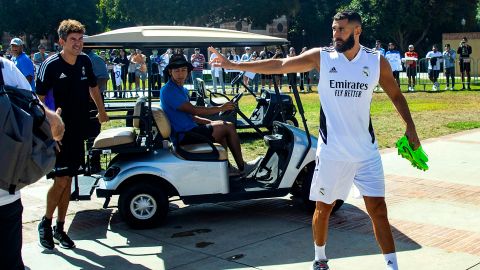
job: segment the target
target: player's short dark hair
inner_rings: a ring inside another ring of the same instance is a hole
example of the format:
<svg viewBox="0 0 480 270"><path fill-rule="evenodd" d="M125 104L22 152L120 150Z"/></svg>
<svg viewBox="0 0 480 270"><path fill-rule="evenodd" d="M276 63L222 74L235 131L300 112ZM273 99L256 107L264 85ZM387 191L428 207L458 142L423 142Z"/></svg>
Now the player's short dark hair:
<svg viewBox="0 0 480 270"><path fill-rule="evenodd" d="M69 19L67 20L63 20L60 24L58 30L57 30L59 38L60 38L66 41L67 37L70 33L76 33L85 34L85 26L78 21L76 20Z"/></svg>
<svg viewBox="0 0 480 270"><path fill-rule="evenodd" d="M346 19L350 22L356 22L362 25L362 20L360 14L355 11L349 10L345 10L337 13L333 18L333 20L337 21Z"/></svg>

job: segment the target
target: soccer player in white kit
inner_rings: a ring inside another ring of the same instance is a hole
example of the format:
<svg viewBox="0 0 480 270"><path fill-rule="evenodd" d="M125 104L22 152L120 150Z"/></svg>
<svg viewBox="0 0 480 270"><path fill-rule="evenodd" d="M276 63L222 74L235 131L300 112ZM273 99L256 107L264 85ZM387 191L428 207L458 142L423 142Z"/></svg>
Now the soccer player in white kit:
<svg viewBox="0 0 480 270"><path fill-rule="evenodd" d="M305 72L315 68L320 72L318 90L321 102L320 129L321 142L317 150L317 162L311 186L310 199L316 202L316 208L313 216L312 225L315 251L314 270L329 270L325 253L328 228L328 220L332 209L337 199L345 200L352 185L356 185L364 199L367 211L372 221L376 239L385 257L386 269L398 269L394 242L387 214L385 199L385 187L383 169L378 148L370 118L370 105L374 87L379 83L391 100L406 125L405 134L415 149L421 145L406 101L395 80L389 63L382 55L361 45L359 39L362 29L361 16L355 11L344 11L336 14L332 21L333 47L327 48L315 48L297 56L289 58L234 63L217 53L216 65L228 69L245 70L263 74L273 74L297 72ZM217 52L210 47L212 53Z"/></svg>

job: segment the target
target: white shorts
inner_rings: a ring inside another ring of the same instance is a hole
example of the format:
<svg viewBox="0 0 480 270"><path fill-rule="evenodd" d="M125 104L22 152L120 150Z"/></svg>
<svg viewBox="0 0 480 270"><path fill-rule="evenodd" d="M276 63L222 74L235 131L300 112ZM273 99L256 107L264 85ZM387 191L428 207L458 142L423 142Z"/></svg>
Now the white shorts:
<svg viewBox="0 0 480 270"><path fill-rule="evenodd" d="M319 201L330 204L339 199L346 200L353 183L358 189L362 196L377 197L385 197L385 185L383 168L380 155L371 159L359 162L349 162L324 159L317 158L317 162L311 185L310 194L310 200L315 201Z"/></svg>

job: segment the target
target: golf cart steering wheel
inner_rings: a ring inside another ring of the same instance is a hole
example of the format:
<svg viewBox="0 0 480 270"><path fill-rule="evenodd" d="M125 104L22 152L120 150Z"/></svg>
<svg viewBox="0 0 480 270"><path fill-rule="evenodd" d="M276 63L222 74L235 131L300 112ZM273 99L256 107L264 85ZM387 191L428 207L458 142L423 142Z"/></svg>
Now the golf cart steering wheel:
<svg viewBox="0 0 480 270"><path fill-rule="evenodd" d="M235 104L237 109L238 103L238 102L241 98L242 97L244 92L242 92L237 94L228 102L231 102ZM223 116L227 114L229 114L236 110L235 108L234 110L228 111L224 111L219 113L219 116Z"/></svg>

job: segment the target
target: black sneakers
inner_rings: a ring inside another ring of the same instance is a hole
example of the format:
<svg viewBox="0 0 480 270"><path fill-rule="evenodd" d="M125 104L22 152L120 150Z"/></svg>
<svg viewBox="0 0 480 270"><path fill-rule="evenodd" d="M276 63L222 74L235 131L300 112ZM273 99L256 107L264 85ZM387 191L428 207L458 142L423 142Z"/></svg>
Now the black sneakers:
<svg viewBox="0 0 480 270"><path fill-rule="evenodd" d="M57 226L54 226L53 229L54 232L53 237L53 241L55 244L59 244L61 248L70 249L75 248L75 244L70 238L63 230L64 229L57 229Z"/></svg>
<svg viewBox="0 0 480 270"><path fill-rule="evenodd" d="M54 248L53 234L51 226L51 220L47 220L44 216L38 225L39 241L39 243L38 241L39 246L45 249L49 250L53 250Z"/></svg>
<svg viewBox="0 0 480 270"><path fill-rule="evenodd" d="M328 260L321 260L319 261L315 261L314 260L312 269L315 270L329 270L329 268L328 263L327 265Z"/></svg>

